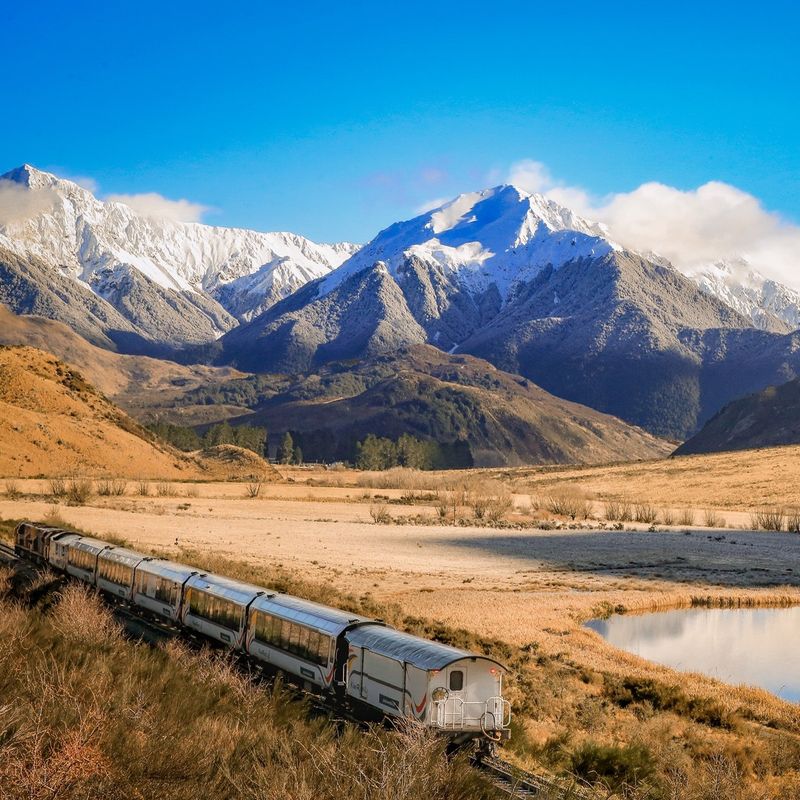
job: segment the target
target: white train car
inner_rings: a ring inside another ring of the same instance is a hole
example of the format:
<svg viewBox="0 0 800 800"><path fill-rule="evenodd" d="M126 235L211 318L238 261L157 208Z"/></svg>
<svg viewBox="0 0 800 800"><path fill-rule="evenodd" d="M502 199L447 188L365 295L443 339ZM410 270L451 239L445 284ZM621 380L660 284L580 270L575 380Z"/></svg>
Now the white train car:
<svg viewBox="0 0 800 800"><path fill-rule="evenodd" d="M147 558L146 556L122 547L114 547L100 552L97 559L96 584L97 588L108 593L125 600L131 599L136 568Z"/></svg>
<svg viewBox="0 0 800 800"><path fill-rule="evenodd" d="M417 637L388 627L366 625L353 628L345 634L349 647L347 663L347 694L355 700L382 711L387 715L413 717L424 724L448 733L456 740L464 740L482 735L498 740L507 738L510 719L510 705L502 696L502 682L505 668L494 660L436 642Z"/></svg>
<svg viewBox="0 0 800 800"><path fill-rule="evenodd" d="M103 551L112 549L112 545L90 537L78 536L67 543L67 551L66 572L90 584L95 586L98 557Z"/></svg>
<svg viewBox="0 0 800 800"><path fill-rule="evenodd" d="M175 622L179 622L184 588L188 580L199 572L185 565L162 559L146 559L136 567L132 598L134 604Z"/></svg>
<svg viewBox="0 0 800 800"><path fill-rule="evenodd" d="M62 571L66 571L69 556L70 546L81 537L77 534L68 531L58 530L52 534L46 542L46 560L54 568Z"/></svg>
<svg viewBox="0 0 800 800"><path fill-rule="evenodd" d="M184 625L229 647L243 649L248 608L256 598L267 593L265 589L212 574L197 574L190 577L185 586L181 614L181 620Z"/></svg>
<svg viewBox="0 0 800 800"><path fill-rule="evenodd" d="M255 598L250 606L246 642L246 650L252 657L298 677L308 683L324 690L331 690L336 676L336 657L342 646L342 634L354 626L362 624L379 624L373 620L337 609L283 594L264 594Z"/></svg>

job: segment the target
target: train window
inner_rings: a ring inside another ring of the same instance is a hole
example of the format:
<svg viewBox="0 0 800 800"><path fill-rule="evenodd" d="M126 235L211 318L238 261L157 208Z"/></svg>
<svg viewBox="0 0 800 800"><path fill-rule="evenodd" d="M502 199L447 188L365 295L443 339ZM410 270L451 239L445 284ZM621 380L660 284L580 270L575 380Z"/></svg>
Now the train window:
<svg viewBox="0 0 800 800"><path fill-rule="evenodd" d="M318 663L325 665L329 662L330 654L331 638L320 634L317 658Z"/></svg>
<svg viewBox="0 0 800 800"><path fill-rule="evenodd" d="M463 680L464 676L463 671L459 670L455 670L450 672L449 681L449 686L450 690L455 691L461 691L463 688Z"/></svg>
<svg viewBox="0 0 800 800"><path fill-rule="evenodd" d="M306 629L308 634L308 640L307 642L304 656L308 659L316 662L317 658L319 635L317 631L309 629Z"/></svg>
<svg viewBox="0 0 800 800"><path fill-rule="evenodd" d="M291 623L290 630L289 651L295 654L300 654L299 645L300 626L294 623Z"/></svg>
<svg viewBox="0 0 800 800"><path fill-rule="evenodd" d="M309 643L309 637L310 633L309 629L303 626L298 626L299 630L298 637L298 654L306 658L308 657Z"/></svg>
<svg viewBox="0 0 800 800"><path fill-rule="evenodd" d="M279 643L280 648L287 651L289 650L289 646L291 623L286 620L281 620L281 631Z"/></svg>

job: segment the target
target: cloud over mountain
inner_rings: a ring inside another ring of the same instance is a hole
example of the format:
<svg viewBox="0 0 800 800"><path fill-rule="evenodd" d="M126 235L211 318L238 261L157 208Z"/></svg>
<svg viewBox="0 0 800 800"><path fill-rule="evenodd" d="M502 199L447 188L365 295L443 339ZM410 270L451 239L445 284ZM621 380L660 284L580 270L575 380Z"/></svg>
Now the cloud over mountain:
<svg viewBox="0 0 800 800"><path fill-rule="evenodd" d="M184 199L173 200L155 192L134 194L115 194L107 195L104 199L109 202L116 202L124 204L143 216L160 219L167 219L177 222L201 222L204 215L210 210L207 206Z"/></svg>
<svg viewBox="0 0 800 800"><path fill-rule="evenodd" d="M797 255L800 250L800 227L766 209L756 197L732 185L719 181L710 181L694 189L683 190L657 182L646 182L630 192L615 193L601 197L595 196L582 187L571 186L553 177L545 165L535 160L522 160L512 165L506 180L527 190L543 193L580 214L608 226L611 236L625 246L638 250L650 250L667 258L683 271L690 273L717 261L743 258L764 275L800 289L800 272Z"/></svg>

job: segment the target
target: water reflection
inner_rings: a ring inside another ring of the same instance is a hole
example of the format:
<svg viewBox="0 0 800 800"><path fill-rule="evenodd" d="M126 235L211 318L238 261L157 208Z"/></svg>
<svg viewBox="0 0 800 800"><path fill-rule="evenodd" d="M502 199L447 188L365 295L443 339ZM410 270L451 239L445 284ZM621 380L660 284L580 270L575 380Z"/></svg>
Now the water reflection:
<svg viewBox="0 0 800 800"><path fill-rule="evenodd" d="M734 610L708 609L679 610L638 615L615 615L605 620L593 620L586 624L614 646L649 660L684 671L701 672L729 683L758 686L792 702L800 703L800 607Z"/></svg>

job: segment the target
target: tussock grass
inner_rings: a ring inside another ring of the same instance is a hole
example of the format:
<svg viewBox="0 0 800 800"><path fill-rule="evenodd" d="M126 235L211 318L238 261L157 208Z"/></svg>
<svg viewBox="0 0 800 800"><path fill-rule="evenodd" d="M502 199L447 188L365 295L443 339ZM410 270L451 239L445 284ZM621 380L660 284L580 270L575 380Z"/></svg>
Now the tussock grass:
<svg viewBox="0 0 800 800"><path fill-rule="evenodd" d="M713 509L706 509L704 512L704 526L711 528L719 528L725 526L725 521L717 511Z"/></svg>
<svg viewBox="0 0 800 800"><path fill-rule="evenodd" d="M260 687L232 668L225 657L207 652L195 653L173 644L161 650L133 644L120 637L75 638L76 630L67 628L57 608L48 616L5 603L0 604L0 787L3 800L76 800L91 797L113 800L170 798L184 800L201 796L206 800L310 799L333 800L346 796L363 798L485 800L493 796L487 783L460 758L447 760L442 741L415 727L394 733L377 728L364 732L348 726L340 732L325 719L312 719L305 706L287 694L279 680L271 687ZM92 597L76 595L69 609L87 624L93 621L96 610Z"/></svg>
<svg viewBox="0 0 800 800"><path fill-rule="evenodd" d="M252 499L258 498L260 494L262 486L262 482L258 481L256 482L252 482L247 485L245 492L245 496Z"/></svg>

